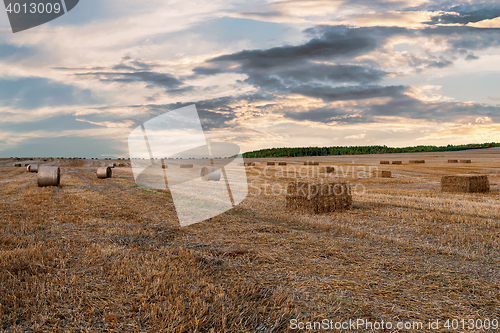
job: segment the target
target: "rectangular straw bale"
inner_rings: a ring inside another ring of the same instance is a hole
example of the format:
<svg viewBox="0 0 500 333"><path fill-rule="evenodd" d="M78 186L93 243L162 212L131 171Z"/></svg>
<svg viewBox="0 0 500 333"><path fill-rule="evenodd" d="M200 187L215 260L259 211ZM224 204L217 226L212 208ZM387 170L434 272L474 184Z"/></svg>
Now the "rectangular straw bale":
<svg viewBox="0 0 500 333"><path fill-rule="evenodd" d="M297 181L288 183L286 198L286 207L289 209L298 211L304 213L315 214L332 212L342 210L349 210L352 206L352 196L349 183L310 183Z"/></svg>
<svg viewBox="0 0 500 333"><path fill-rule="evenodd" d="M246 166L255 166L256 165L255 162L248 162L244 163Z"/></svg>
<svg viewBox="0 0 500 333"><path fill-rule="evenodd" d="M460 163L472 163L471 160L460 160Z"/></svg>
<svg viewBox="0 0 500 333"><path fill-rule="evenodd" d="M270 166L274 166L275 164L275 162L267 162L267 165Z"/></svg>
<svg viewBox="0 0 500 333"><path fill-rule="evenodd" d="M488 177L485 175L447 175L441 177L441 185L442 191L449 192L476 193L482 193L490 191L490 186Z"/></svg>
<svg viewBox="0 0 500 333"><path fill-rule="evenodd" d="M287 162L278 162L278 165L281 166L286 166L287 164Z"/></svg>
<svg viewBox="0 0 500 333"><path fill-rule="evenodd" d="M193 164L182 164L181 163L180 168L193 168Z"/></svg>
<svg viewBox="0 0 500 333"><path fill-rule="evenodd" d="M420 164L425 163L425 160L409 160L409 163L414 164Z"/></svg>
<svg viewBox="0 0 500 333"><path fill-rule="evenodd" d="M319 162L306 161L305 163L304 161L304 165L310 165L315 166L319 165Z"/></svg>
<svg viewBox="0 0 500 333"><path fill-rule="evenodd" d="M382 178L391 178L392 176L392 175L391 171L381 170L373 170L372 173L373 177Z"/></svg>
<svg viewBox="0 0 500 333"><path fill-rule="evenodd" d="M390 162L388 161L380 161L380 164L390 164Z"/></svg>
<svg viewBox="0 0 500 333"><path fill-rule="evenodd" d="M402 161L392 161L392 164L395 165L401 165L402 163Z"/></svg>
<svg viewBox="0 0 500 333"><path fill-rule="evenodd" d="M458 163L458 160L454 159L450 159L449 158L448 163Z"/></svg>
<svg viewBox="0 0 500 333"><path fill-rule="evenodd" d="M335 172L335 168L332 166L324 166L326 167L321 167L320 170L321 173L331 173Z"/></svg>

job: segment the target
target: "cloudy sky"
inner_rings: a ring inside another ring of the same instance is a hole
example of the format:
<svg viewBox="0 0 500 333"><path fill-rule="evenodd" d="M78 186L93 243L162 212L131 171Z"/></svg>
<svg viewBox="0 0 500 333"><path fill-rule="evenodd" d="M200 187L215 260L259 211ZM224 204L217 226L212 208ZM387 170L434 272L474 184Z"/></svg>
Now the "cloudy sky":
<svg viewBox="0 0 500 333"><path fill-rule="evenodd" d="M205 128L212 135L239 143L243 151L280 146L382 145L401 146L428 144L438 145L500 141L500 3L496 1L315 0L251 1L82 0L71 12L45 25L13 34L5 10L0 11L0 156L127 156L127 137L134 128L157 115L194 103L198 108Z"/></svg>

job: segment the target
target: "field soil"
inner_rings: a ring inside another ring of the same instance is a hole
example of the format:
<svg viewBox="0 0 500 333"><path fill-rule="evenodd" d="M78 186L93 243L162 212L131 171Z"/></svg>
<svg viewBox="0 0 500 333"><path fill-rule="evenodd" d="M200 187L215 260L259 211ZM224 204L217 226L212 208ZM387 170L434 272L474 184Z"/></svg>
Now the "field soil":
<svg viewBox="0 0 500 333"><path fill-rule="evenodd" d="M426 328L429 321L440 319L440 329L431 332L479 332L483 329L445 329L442 324L449 319L500 319L500 149L456 152L293 158L245 159L257 165L246 168L250 193L243 202L220 216L186 227L179 226L173 201L168 191L143 188L135 184L129 161L68 159L28 160L0 159L0 332L294 332L289 321L311 322L324 320L340 321L364 319L374 322L423 322L424 329L385 330L397 332L431 331ZM353 195L353 208L347 211L313 215L286 209L284 191L289 181L297 180L315 182L350 182ZM449 193L441 191L441 175L480 174L489 176L491 192L487 193ZM14 167L15 163L37 163L61 166L60 187L37 187L37 173L28 173L24 167ZM112 178L96 179L96 168L114 162L128 165L114 168ZM372 170L391 170L392 178L372 177ZM334 165L336 172L326 175L318 169ZM401 165L380 165L380 160L403 161ZM471 159L472 163L448 163L449 159ZM286 166L267 166L268 161L287 162ZM319 162L319 166L304 166L305 161ZM408 164L415 159L425 160L425 164Z"/></svg>

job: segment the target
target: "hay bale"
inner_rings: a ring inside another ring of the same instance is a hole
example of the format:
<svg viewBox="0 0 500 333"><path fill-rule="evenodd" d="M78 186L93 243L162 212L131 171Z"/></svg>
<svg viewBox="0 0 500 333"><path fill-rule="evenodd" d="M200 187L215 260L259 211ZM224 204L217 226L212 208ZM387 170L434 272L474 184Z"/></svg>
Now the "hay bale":
<svg viewBox="0 0 500 333"><path fill-rule="evenodd" d="M277 163L273 162L267 162L267 165L269 166L273 166Z"/></svg>
<svg viewBox="0 0 500 333"><path fill-rule="evenodd" d="M243 164L246 166L254 166L257 164L254 162L247 162Z"/></svg>
<svg viewBox="0 0 500 333"><path fill-rule="evenodd" d="M299 211L299 212L314 214L331 212L350 209L352 206L352 195L350 189L350 185L347 183L309 183L297 181L298 182L291 182L288 184L286 196L286 208Z"/></svg>
<svg viewBox="0 0 500 333"><path fill-rule="evenodd" d="M335 168L331 166L327 166L325 167L321 167L320 170L321 173L333 173L335 172Z"/></svg>
<svg viewBox="0 0 500 333"><path fill-rule="evenodd" d="M39 167L38 164L29 164L27 167L27 172L35 173L39 173L38 172Z"/></svg>
<svg viewBox="0 0 500 333"><path fill-rule="evenodd" d="M203 181L220 181L221 175L220 169L219 168L211 167L203 167L201 170L200 176Z"/></svg>
<svg viewBox="0 0 500 333"><path fill-rule="evenodd" d="M490 191L490 186L488 176L484 175L447 175L441 177L441 187L442 191L449 192L476 193L482 193Z"/></svg>
<svg viewBox="0 0 500 333"><path fill-rule="evenodd" d="M319 162L316 162L308 161L303 163L305 164L303 165L307 165L318 166L319 164Z"/></svg>
<svg viewBox="0 0 500 333"><path fill-rule="evenodd" d="M287 164L287 162L278 162L278 165L281 166L286 166Z"/></svg>
<svg viewBox="0 0 500 333"><path fill-rule="evenodd" d="M17 163L13 165L15 166L13 167L19 167L23 166L19 163Z"/></svg>
<svg viewBox="0 0 500 333"><path fill-rule="evenodd" d="M390 161L380 161L380 164L390 164Z"/></svg>
<svg viewBox="0 0 500 333"><path fill-rule="evenodd" d="M43 165L39 167L38 172L37 182L39 187L46 186L59 186L60 182L60 168L56 166L51 166Z"/></svg>
<svg viewBox="0 0 500 333"><path fill-rule="evenodd" d="M458 163L458 160L454 159L450 159L449 158L448 163Z"/></svg>
<svg viewBox="0 0 500 333"><path fill-rule="evenodd" d="M193 164L183 164L179 166L181 167L179 168L193 168Z"/></svg>
<svg viewBox="0 0 500 333"><path fill-rule="evenodd" d="M392 173L391 171L383 170L373 170L372 173L373 177L380 178L390 178L392 177Z"/></svg>
<svg viewBox="0 0 500 333"><path fill-rule="evenodd" d="M412 164L420 164L425 163L425 160L409 160L409 163Z"/></svg>
<svg viewBox="0 0 500 333"><path fill-rule="evenodd" d="M112 169L108 166L106 167L99 167L97 170L97 177L100 179L104 179L112 177Z"/></svg>
<svg viewBox="0 0 500 333"><path fill-rule="evenodd" d="M402 161L392 161L392 164L395 165L402 165Z"/></svg>
<svg viewBox="0 0 500 333"><path fill-rule="evenodd" d="M460 160L460 163L472 163L471 160Z"/></svg>

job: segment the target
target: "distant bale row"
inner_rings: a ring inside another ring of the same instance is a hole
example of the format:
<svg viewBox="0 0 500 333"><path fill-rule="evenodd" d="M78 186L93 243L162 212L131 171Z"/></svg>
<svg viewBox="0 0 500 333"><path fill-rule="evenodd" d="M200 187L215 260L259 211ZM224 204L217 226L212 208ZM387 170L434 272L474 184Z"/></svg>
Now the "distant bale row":
<svg viewBox="0 0 500 333"><path fill-rule="evenodd" d="M425 160L409 160L409 163L412 164L421 164L425 163Z"/></svg>
<svg viewBox="0 0 500 333"><path fill-rule="evenodd" d="M350 185L347 183L316 183L294 182L290 182L287 187L286 208L306 213L318 214L350 209L352 206L352 195L350 189Z"/></svg>
<svg viewBox="0 0 500 333"><path fill-rule="evenodd" d="M319 164L319 162L315 162L307 161L308 162L304 162L304 165L318 166Z"/></svg>
<svg viewBox="0 0 500 333"><path fill-rule="evenodd" d="M441 177L441 185L442 191L449 192L476 193L482 193L490 191L490 185L488 177L485 175L449 175Z"/></svg>

